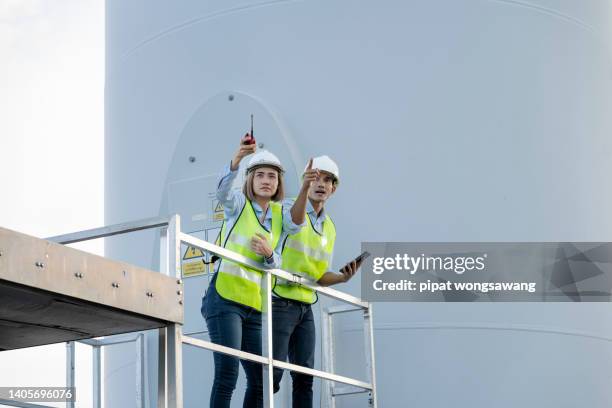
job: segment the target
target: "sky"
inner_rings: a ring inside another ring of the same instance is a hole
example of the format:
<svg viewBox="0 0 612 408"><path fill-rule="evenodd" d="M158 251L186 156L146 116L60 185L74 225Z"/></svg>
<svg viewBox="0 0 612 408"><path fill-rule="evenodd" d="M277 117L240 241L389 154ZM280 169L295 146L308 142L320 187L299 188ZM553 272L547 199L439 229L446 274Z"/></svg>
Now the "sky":
<svg viewBox="0 0 612 408"><path fill-rule="evenodd" d="M10 229L42 238L96 227L104 225L104 0L0 0L0 227ZM65 382L65 344L0 353L0 386L63 386ZM84 395L90 392L91 348L80 344L77 349L77 387ZM98 241L72 246L103 256L103 241ZM91 400L84 399L76 406L91 406ZM47 403L60 408L65 405Z"/></svg>

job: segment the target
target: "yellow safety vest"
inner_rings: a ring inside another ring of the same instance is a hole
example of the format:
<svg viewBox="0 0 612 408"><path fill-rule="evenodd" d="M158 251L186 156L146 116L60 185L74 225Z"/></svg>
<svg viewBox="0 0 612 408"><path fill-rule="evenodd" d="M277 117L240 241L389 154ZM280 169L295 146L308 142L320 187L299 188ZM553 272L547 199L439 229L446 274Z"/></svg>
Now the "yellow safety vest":
<svg viewBox="0 0 612 408"><path fill-rule="evenodd" d="M271 247L275 248L279 240L282 228L282 205L273 201L269 204L272 215L271 231L266 230L258 220L250 200L247 199L245 205L242 210L232 229L227 233L227 223L223 225L220 236L223 247L261 263L264 261L263 256L258 255L250 249L250 240L257 232L267 236ZM253 308L262 311L262 300L261 287L263 274L256 270L222 258L216 279L216 290L224 298Z"/></svg>
<svg viewBox="0 0 612 408"><path fill-rule="evenodd" d="M323 231L320 235L314 228L309 216L307 214L308 224L297 233L288 236L283 246L282 253L282 262L281 269L315 281L319 280L323 274L329 270L329 265L333 250L336 236L335 226L327 214L323 224ZM307 287L289 282L283 279L278 279L274 287L274 293L281 297L291 299L310 304L316 302L317 298L316 292Z"/></svg>

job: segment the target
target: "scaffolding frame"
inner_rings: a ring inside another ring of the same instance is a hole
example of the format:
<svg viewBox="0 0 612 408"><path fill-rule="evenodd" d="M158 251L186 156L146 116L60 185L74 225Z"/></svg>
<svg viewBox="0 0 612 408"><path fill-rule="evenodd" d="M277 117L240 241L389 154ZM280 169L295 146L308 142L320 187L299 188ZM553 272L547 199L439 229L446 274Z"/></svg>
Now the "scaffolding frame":
<svg viewBox="0 0 612 408"><path fill-rule="evenodd" d="M264 370L264 403L266 408L274 408L273 375L274 368L292 371L351 386L347 391L343 389L336 390L333 385L327 387L326 400L329 407L335 408L335 396L369 392L368 407L377 408L375 357L372 318L372 304L337 290L321 286L300 276L278 269L271 269L242 255L182 232L180 226L180 215L176 214L170 217L159 217L118 224L52 237L46 239L63 245L153 228L160 228L160 273L176 278L178 284L182 283L181 268L181 245L185 244L259 271L263 274L262 355L257 355L188 336L182 333L182 324L170 323L165 327L159 329L158 390L158 408L183 408L182 357L183 344L229 355L261 364ZM330 298L349 304L325 310L322 316L323 327L324 371L309 368L273 359L272 300L272 275L309 288ZM364 318L364 330L366 350L366 372L367 382L333 373L334 365L333 334L331 315L349 311L362 311ZM100 347L118 343L111 339L97 340L79 340L94 347L94 407L100 407L101 382L99 373L100 367ZM67 384L74 384L74 342L67 342ZM144 393L146 372L141 372L141 393L137 393L137 404L143 408L147 406ZM140 360L145 359L144 339L141 334L130 340L119 340L119 342L139 341ZM42 408L45 406L15 402L13 406Z"/></svg>

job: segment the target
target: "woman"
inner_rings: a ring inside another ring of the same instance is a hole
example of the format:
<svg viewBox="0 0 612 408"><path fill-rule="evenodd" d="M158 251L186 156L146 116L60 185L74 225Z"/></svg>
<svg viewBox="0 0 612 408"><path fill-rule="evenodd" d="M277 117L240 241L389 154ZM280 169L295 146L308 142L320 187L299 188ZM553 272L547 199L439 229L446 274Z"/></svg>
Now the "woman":
<svg viewBox="0 0 612 408"><path fill-rule="evenodd" d="M255 153L257 144L249 144L250 138L248 133L241 141L240 146L229 166L224 169L217 190L217 198L224 207L225 218L220 237L222 246L258 262L266 263L269 267L279 267L280 261L274 250L282 233L296 233L304 222L304 214L283 218L280 201L284 196L283 168L277 157L266 150ZM257 270L223 259L217 266L216 272L202 303L202 315L206 320L212 342L256 354L261 354L261 313L262 305L261 286L263 275ZM214 352L215 376L210 401L211 408L229 408L238 375L238 358ZM247 379L247 387L243 407L263 407L262 367L257 363L241 360ZM237 175L240 162L247 156L253 154L246 168L246 179L241 193L232 190L231 185ZM308 182L315 178L312 171L308 176Z"/></svg>

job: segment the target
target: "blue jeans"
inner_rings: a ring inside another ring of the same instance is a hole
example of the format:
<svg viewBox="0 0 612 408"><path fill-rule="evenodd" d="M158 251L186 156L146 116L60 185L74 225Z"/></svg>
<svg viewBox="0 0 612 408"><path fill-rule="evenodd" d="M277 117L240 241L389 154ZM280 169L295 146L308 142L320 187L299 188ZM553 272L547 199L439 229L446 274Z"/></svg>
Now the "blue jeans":
<svg viewBox="0 0 612 408"><path fill-rule="evenodd" d="M288 358L290 363L296 364L310 368L314 368L315 337L315 327L313 313L310 305L295 301L277 298L273 298L273 359L284 361ZM292 372L292 408L313 408L313 376ZM280 389L280 383L284 370L274 368L274 393Z"/></svg>
<svg viewBox="0 0 612 408"><path fill-rule="evenodd" d="M222 298L215 289L215 280L214 278L202 301L201 313L206 320L211 341L214 343L260 355L262 351L261 338L261 313L254 309ZM243 408L258 408L263 407L263 385L262 366L256 363L243 360L219 353L214 353L214 362L215 366L214 379L210 400L210 408L230 408L232 394L235 388L239 371L239 360L243 367L247 378L247 387L243 404Z"/></svg>

